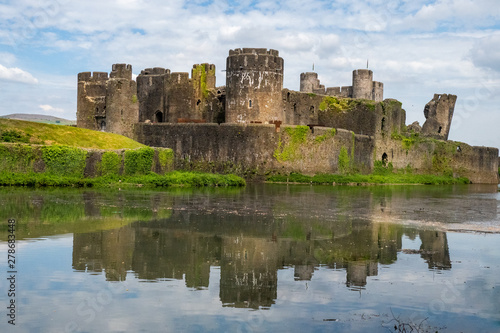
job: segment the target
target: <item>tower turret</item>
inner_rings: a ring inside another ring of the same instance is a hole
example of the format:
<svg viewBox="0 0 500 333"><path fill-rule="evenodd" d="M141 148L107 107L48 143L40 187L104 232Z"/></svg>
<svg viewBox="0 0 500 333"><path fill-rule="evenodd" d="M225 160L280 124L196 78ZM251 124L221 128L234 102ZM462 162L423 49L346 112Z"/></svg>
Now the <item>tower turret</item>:
<svg viewBox="0 0 500 333"><path fill-rule="evenodd" d="M364 99L369 99L369 100L373 99L373 71L366 69L359 69L353 71L353 98Z"/></svg>
<svg viewBox="0 0 500 333"><path fill-rule="evenodd" d="M139 114L139 105L137 95L137 86L136 81L132 80L132 66L124 64L114 64L107 85L106 108L106 123L107 131L123 135L132 138L133 136L133 124L138 122Z"/></svg>
<svg viewBox="0 0 500 333"><path fill-rule="evenodd" d="M105 119L106 115L106 97L107 89L108 73L104 72L83 72L78 74L77 103L77 126L83 128L95 130L106 130L106 125Z"/></svg>
<svg viewBox="0 0 500 333"><path fill-rule="evenodd" d="M226 122L232 123L239 122L261 121L265 122L279 120L283 120L283 112L281 102L281 93L283 85L284 60L279 56L279 51L256 48L244 48L240 49L230 50L227 60L226 71Z"/></svg>

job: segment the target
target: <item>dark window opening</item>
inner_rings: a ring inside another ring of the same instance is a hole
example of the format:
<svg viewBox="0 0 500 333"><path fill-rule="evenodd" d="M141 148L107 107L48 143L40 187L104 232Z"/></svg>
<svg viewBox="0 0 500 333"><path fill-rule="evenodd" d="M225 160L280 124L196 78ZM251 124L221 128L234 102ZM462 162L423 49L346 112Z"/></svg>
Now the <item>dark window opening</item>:
<svg viewBox="0 0 500 333"><path fill-rule="evenodd" d="M201 102L200 98L199 100L198 98L196 105L199 105Z"/></svg>
<svg viewBox="0 0 500 333"><path fill-rule="evenodd" d="M385 166L387 166L388 160L388 155L385 153L383 153L382 158L382 164Z"/></svg>
<svg viewBox="0 0 500 333"><path fill-rule="evenodd" d="M123 116L123 109L121 109L121 116Z"/></svg>
<svg viewBox="0 0 500 333"><path fill-rule="evenodd" d="M314 106L311 106L310 109L310 113L313 114L314 114L315 110Z"/></svg>
<svg viewBox="0 0 500 333"><path fill-rule="evenodd" d="M287 102L289 102L290 98L290 92L288 92L287 95Z"/></svg>
<svg viewBox="0 0 500 333"><path fill-rule="evenodd" d="M162 112L158 111L155 114L155 122L159 123L163 122L163 116Z"/></svg>
<svg viewBox="0 0 500 333"><path fill-rule="evenodd" d="M99 111L99 108L97 106L96 108L96 113L100 112Z"/></svg>
<svg viewBox="0 0 500 333"><path fill-rule="evenodd" d="M252 105L252 100L249 100L249 106L251 109Z"/></svg>
<svg viewBox="0 0 500 333"><path fill-rule="evenodd" d="M293 112L296 113L297 111L297 104L294 104L293 107Z"/></svg>
<svg viewBox="0 0 500 333"><path fill-rule="evenodd" d="M457 146L456 150L457 152L461 152L462 150L460 146Z"/></svg>
<svg viewBox="0 0 500 333"><path fill-rule="evenodd" d="M385 120L386 122L385 117L383 117L381 123L381 131L384 131L385 129Z"/></svg>
<svg viewBox="0 0 500 333"><path fill-rule="evenodd" d="M440 134L442 130L442 129L441 125L438 130L438 134Z"/></svg>

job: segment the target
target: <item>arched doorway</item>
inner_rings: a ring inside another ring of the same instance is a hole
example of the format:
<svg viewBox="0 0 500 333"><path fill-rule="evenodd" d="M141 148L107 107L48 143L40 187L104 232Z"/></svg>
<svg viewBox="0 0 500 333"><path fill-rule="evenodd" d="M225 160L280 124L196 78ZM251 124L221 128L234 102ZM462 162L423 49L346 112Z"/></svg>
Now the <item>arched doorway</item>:
<svg viewBox="0 0 500 333"><path fill-rule="evenodd" d="M156 123L160 123L163 122L163 113L161 111L157 111L155 114L155 121Z"/></svg>
<svg viewBox="0 0 500 333"><path fill-rule="evenodd" d="M388 162L388 155L384 152L382 156L382 164L385 166L387 166Z"/></svg>

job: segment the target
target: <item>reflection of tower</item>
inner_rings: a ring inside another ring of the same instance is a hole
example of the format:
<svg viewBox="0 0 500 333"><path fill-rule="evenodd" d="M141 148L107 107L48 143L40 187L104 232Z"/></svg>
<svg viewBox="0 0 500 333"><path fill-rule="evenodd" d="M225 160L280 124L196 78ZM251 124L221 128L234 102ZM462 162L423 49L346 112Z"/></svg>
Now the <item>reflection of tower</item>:
<svg viewBox="0 0 500 333"><path fill-rule="evenodd" d="M134 244L135 239L133 229L127 226L117 229L90 233L79 234L75 233L73 240L73 268L76 270L96 272L101 272L104 268L107 281L125 281L127 272L131 267Z"/></svg>
<svg viewBox="0 0 500 333"><path fill-rule="evenodd" d="M452 268L450 257L446 233L437 231L420 231L419 235L422 242L421 249L421 257L428 263L429 269L441 269L446 270Z"/></svg>
<svg viewBox="0 0 500 333"><path fill-rule="evenodd" d="M256 309L260 307L270 307L274 302L277 297L277 260L278 244L264 239L240 237L225 238L222 251L221 266L220 297L221 301L225 306L239 307L248 307Z"/></svg>
<svg viewBox="0 0 500 333"><path fill-rule="evenodd" d="M349 287L362 287L366 286L368 276L378 276L378 263L371 261L350 261L347 266L347 280L346 285Z"/></svg>
<svg viewBox="0 0 500 333"><path fill-rule="evenodd" d="M156 280L157 279L182 279L185 277L187 287L197 288L208 287L210 272L210 262L214 259L213 255L220 247L219 238L211 237L204 237L186 232L151 227L139 225L135 227L136 233L136 244L141 245L136 247L133 258L132 268L140 279Z"/></svg>
<svg viewBox="0 0 500 333"><path fill-rule="evenodd" d="M281 96L283 85L283 69L284 63L283 58L279 57L279 52L275 50L245 48L241 49L230 50L227 60L226 71L226 122L230 123L241 122L260 121L264 122L278 120L283 120L283 113L281 105Z"/></svg>

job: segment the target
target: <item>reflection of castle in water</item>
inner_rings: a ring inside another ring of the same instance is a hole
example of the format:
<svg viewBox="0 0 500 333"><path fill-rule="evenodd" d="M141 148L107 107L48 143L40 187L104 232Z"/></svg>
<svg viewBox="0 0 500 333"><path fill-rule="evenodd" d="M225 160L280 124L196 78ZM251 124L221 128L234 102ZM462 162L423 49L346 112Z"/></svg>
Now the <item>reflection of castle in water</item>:
<svg viewBox="0 0 500 333"><path fill-rule="evenodd" d="M271 306L277 298L278 270L293 266L295 280L311 280L318 266L346 270L346 286L352 289L362 289L367 283L367 277L378 275L378 264L388 265L394 263L401 248L403 234L413 239L418 235L422 242L419 253L432 269L450 269L451 265L446 236L443 232L418 230L391 224L375 223L345 217L334 223L330 222L284 219L278 222L270 215L261 217L257 222L254 216L223 216L219 214L188 213L183 209L179 209L169 219L135 223L118 229L74 235L73 269L91 272L105 272L107 281L124 281L128 271L133 271L140 280L185 279L188 288L206 288L209 284L211 266L220 266L220 300L224 306L259 308Z"/></svg>

